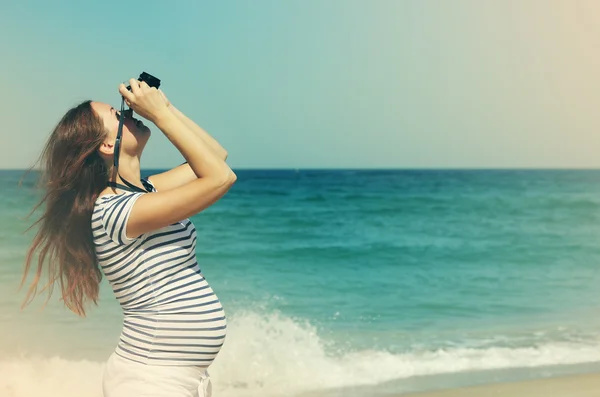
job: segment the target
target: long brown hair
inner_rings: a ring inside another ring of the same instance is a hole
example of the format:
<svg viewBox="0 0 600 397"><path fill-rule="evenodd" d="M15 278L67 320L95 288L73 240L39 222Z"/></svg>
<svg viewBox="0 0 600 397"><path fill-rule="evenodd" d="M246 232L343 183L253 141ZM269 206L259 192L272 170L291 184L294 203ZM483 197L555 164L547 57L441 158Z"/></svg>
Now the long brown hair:
<svg viewBox="0 0 600 397"><path fill-rule="evenodd" d="M29 216L45 202L45 208L41 217L26 230L38 224L41 224L27 253L24 272L21 284L22 289L30 269L34 253L40 250L34 278L21 307L22 309L31 302L38 292L38 286L46 258L48 282L41 290L48 289L48 301L52 293L54 282L59 281L64 303L72 312L85 317L85 305L90 301L97 305L102 273L98 266L93 241L91 226L91 218L95 201L99 194L107 185L109 170L97 151L107 134L102 119L96 114L91 105L91 101L87 100L69 110L57 124L47 142L37 163L42 161L43 167L38 185L44 190L43 198L33 209Z"/></svg>

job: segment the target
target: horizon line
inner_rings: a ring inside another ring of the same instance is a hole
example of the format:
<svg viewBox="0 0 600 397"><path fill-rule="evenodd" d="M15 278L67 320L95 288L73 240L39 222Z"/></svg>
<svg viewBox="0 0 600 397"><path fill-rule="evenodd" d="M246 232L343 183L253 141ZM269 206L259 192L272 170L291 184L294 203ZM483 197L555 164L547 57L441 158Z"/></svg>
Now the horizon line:
<svg viewBox="0 0 600 397"><path fill-rule="evenodd" d="M548 167L544 166L534 167L486 167L481 167L367 167L286 167L276 168L254 167L230 167L235 171L380 171L421 171L425 170L432 171L443 171L447 170L466 171L502 171L506 170L519 171L533 171L540 170L549 171L576 170L587 171L600 170L600 166L594 167ZM0 168L0 171L32 171L30 172L40 171L40 169L16 168ZM141 171L152 171L156 170L165 171L171 168L152 168L142 168Z"/></svg>

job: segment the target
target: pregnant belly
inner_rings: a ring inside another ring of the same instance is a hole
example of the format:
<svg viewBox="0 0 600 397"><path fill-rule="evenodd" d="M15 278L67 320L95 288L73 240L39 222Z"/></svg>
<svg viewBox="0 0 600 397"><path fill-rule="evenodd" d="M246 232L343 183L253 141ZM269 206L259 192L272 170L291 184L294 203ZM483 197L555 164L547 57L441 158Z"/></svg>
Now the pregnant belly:
<svg viewBox="0 0 600 397"><path fill-rule="evenodd" d="M213 292L209 299L198 298L180 301L178 305L171 302L151 310L138 311L134 313L126 313L124 320L121 338L117 349L123 355L144 363L162 365L196 365L208 367L212 362L220 350L225 340L227 324L226 318L222 305Z"/></svg>

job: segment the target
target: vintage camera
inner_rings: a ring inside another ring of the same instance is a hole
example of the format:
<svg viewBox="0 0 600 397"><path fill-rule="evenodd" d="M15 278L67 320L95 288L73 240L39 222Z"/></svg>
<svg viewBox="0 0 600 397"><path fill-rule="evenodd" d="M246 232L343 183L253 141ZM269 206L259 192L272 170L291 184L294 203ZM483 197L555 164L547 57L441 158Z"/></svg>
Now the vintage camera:
<svg viewBox="0 0 600 397"><path fill-rule="evenodd" d="M137 81L143 81L147 83L150 87L154 87L158 89L160 85L161 80L145 72L142 72L139 77ZM131 86L127 86L127 90L131 91Z"/></svg>

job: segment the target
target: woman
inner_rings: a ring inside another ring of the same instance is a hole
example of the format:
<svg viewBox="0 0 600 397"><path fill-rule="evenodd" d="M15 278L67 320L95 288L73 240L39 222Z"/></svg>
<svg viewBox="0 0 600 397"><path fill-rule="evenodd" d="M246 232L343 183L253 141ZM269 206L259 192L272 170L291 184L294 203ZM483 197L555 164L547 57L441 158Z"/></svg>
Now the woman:
<svg viewBox="0 0 600 397"><path fill-rule="evenodd" d="M157 126L185 157L187 163L161 174L140 179L140 158L150 135L149 128L128 114L124 120L118 170L114 168L115 145L120 113L106 104L87 101L68 111L53 131L42 154L45 165L43 180L47 192L36 208L45 202L45 211L39 221L40 227L26 258L24 281L29 271L34 252L40 248L36 274L26 298L25 305L35 296L44 261L48 255L49 288L58 279L66 306L79 315L85 316L85 304L91 301L96 305L102 273L107 277L124 313L124 323L119 343L107 363L103 379L105 397L159 396L164 397L210 396L210 379L206 370L220 350L225 337L226 321L222 306L201 272L195 257L196 231L188 218L208 207L224 195L237 179L225 161L227 153L215 140L170 104L161 91L131 78L131 92L121 83L119 91L131 109ZM123 179L131 181L133 186L122 185Z"/></svg>

